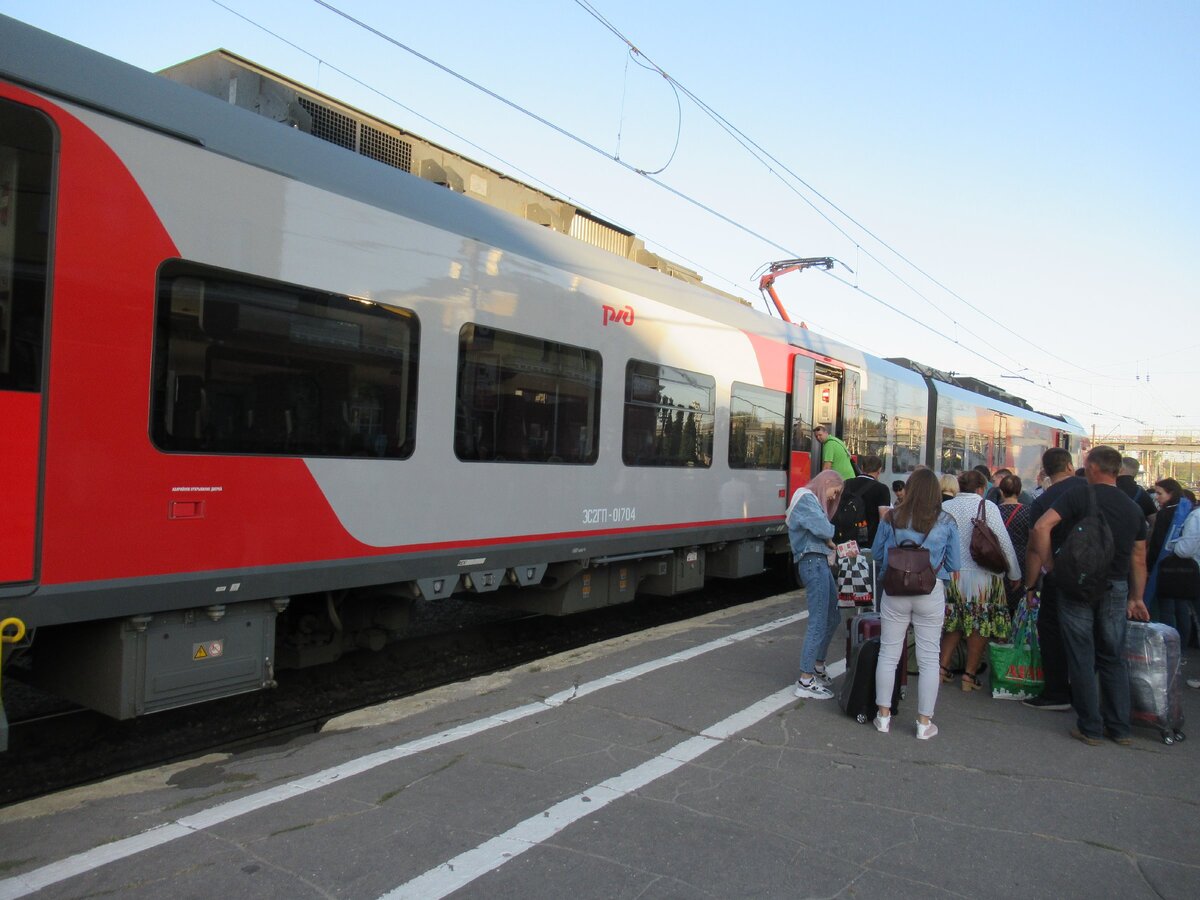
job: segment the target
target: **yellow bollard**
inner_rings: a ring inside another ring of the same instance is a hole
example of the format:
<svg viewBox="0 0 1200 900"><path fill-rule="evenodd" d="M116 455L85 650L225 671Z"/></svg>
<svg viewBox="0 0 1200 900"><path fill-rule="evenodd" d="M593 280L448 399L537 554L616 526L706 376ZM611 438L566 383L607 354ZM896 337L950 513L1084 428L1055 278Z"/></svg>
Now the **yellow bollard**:
<svg viewBox="0 0 1200 900"><path fill-rule="evenodd" d="M0 675L2 675L3 667L3 654L4 644L13 644L22 640L27 630L23 621L14 617L10 617L0 620ZM7 750L8 742L8 725L3 706L2 690L0 693L0 752ZM16 629L10 634L10 628Z"/></svg>

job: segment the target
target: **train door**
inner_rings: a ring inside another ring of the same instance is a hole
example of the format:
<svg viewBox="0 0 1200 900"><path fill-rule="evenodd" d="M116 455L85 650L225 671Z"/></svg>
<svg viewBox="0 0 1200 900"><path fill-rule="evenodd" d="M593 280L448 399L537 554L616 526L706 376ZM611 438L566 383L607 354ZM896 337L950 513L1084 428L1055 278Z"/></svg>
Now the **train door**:
<svg viewBox="0 0 1200 900"><path fill-rule="evenodd" d="M1008 442L1008 417L995 412L994 417L993 442L993 460L991 464L992 469L1011 467L1014 461L1010 461L1007 454Z"/></svg>
<svg viewBox="0 0 1200 900"><path fill-rule="evenodd" d="M814 451L813 424L813 409L815 374L815 362L811 359L798 354L793 359L793 368L791 406L791 442L789 458L789 484L787 495L789 501L796 490L806 484L811 478L813 464L817 457Z"/></svg>
<svg viewBox="0 0 1200 900"><path fill-rule="evenodd" d="M0 424L0 535L0 585L35 581L44 373L44 350L49 262L54 135L51 125L40 112L0 98Z"/></svg>

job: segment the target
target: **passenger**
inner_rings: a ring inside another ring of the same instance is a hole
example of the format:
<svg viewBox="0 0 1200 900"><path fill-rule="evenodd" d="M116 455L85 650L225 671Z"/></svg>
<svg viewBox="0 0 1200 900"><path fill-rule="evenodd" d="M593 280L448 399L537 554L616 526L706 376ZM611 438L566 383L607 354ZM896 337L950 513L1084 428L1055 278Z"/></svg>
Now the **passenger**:
<svg viewBox="0 0 1200 900"><path fill-rule="evenodd" d="M831 679L825 668L826 652L840 622L837 591L830 564L830 557L835 546L831 540L835 530L832 519L837 510L844 483L843 478L835 471L827 470L819 473L803 488L798 489L793 497L787 513L787 526L798 579L805 588L809 615L805 638L801 653L800 676L794 691L797 697L821 700L832 698Z"/></svg>
<svg viewBox="0 0 1200 900"><path fill-rule="evenodd" d="M1151 530L1147 548L1147 562L1148 574L1144 598L1152 620L1176 628L1180 633L1182 647L1186 647L1186 643L1182 641L1184 630L1180 625L1180 619L1187 619L1190 614L1190 598L1171 596L1171 588L1166 594L1160 589L1159 578L1162 561L1172 554L1170 545L1181 536L1184 524L1193 507L1192 503L1182 495L1183 487L1176 479L1166 478L1155 483L1154 492L1158 511Z"/></svg>
<svg viewBox="0 0 1200 900"><path fill-rule="evenodd" d="M950 474L941 475L940 484L941 497L943 502L956 496L959 492L959 486L957 476Z"/></svg>
<svg viewBox="0 0 1200 900"><path fill-rule="evenodd" d="M1000 480L999 487L1001 498L998 506L1013 547L1023 578L1030 526L1030 506L1019 499L1022 494L1020 478L1010 473ZM1022 584L1018 583L1006 584L1006 591L1010 615L1015 613L1024 591Z"/></svg>
<svg viewBox="0 0 1200 900"><path fill-rule="evenodd" d="M848 450L840 439L830 434L826 426L818 424L814 429L814 436L820 443L822 447L822 470L834 470L846 481L855 477L855 473Z"/></svg>
<svg viewBox="0 0 1200 900"><path fill-rule="evenodd" d="M1088 745L1098 745L1104 736L1123 746L1131 744L1131 708L1129 679L1123 655L1127 619L1150 620L1142 598L1145 582L1146 521L1137 505L1114 485L1120 470L1120 454L1114 448L1101 445L1090 450L1085 465L1086 479L1094 491L1097 504L1112 533L1113 557L1108 571L1109 585L1099 604L1071 596L1065 586L1059 586L1059 609L1068 662L1072 701L1078 724L1070 730L1071 736ZM1089 488L1077 485L1055 501L1053 507L1037 521L1031 535L1029 555L1030 570L1039 564L1053 570L1051 531L1062 522L1069 530L1088 513Z"/></svg>
<svg viewBox="0 0 1200 900"><path fill-rule="evenodd" d="M991 472L988 466L984 464L979 464L973 467L973 470L979 472L983 477L986 485L991 483Z"/></svg>
<svg viewBox="0 0 1200 900"><path fill-rule="evenodd" d="M1044 574L1040 557L1035 558L1031 542L1026 554L1024 584L1027 593L1033 593L1041 582L1038 600L1037 631L1043 666L1044 688L1041 696L1021 700L1022 704L1031 708L1055 711L1067 711L1072 707L1065 645L1062 635L1059 614L1059 600L1057 586L1051 573ZM1074 487L1086 483L1072 474L1072 456L1065 448L1051 448L1043 453L1042 464L1051 484L1030 506L1030 523L1031 530L1058 499ZM1060 523L1050 533L1051 553L1057 553L1069 532L1065 523Z"/></svg>
<svg viewBox="0 0 1200 900"><path fill-rule="evenodd" d="M891 496L887 487L878 481L883 465L882 460L877 455L865 455L859 458L859 468L862 474L851 479L845 483L844 491L860 496L864 503L868 532L866 541L867 547L872 544L879 525L880 515L880 508L890 506Z"/></svg>
<svg viewBox="0 0 1200 900"><path fill-rule="evenodd" d="M1020 568L998 508L983 498L988 483L978 471L972 470L959 474L959 495L943 503L943 509L956 519L961 548L962 566L952 578L947 588L945 632L942 639L941 666L942 682L951 682L950 662L961 639L967 638L967 657L961 685L963 691L979 690L982 686L978 676L980 665L989 639L1005 640L1012 628L1003 576L981 568L971 557L969 551L973 527L971 522L978 514L982 499L986 524L996 537L1006 561L1008 579L1015 581L1020 578Z"/></svg>
<svg viewBox="0 0 1200 900"><path fill-rule="evenodd" d="M892 482L892 491L895 499L893 505L897 505L902 502L905 491L905 481L897 479Z"/></svg>
<svg viewBox="0 0 1200 900"><path fill-rule="evenodd" d="M1005 477L1016 474L1007 468L1001 468L993 472L990 480L992 487L987 491L986 498L990 501L999 505L1001 500L1000 483ZM1026 505L1032 502L1033 497L1028 492L1022 491L1018 498L1020 503Z"/></svg>
<svg viewBox="0 0 1200 900"><path fill-rule="evenodd" d="M1140 468L1140 462L1134 457L1126 456L1121 459L1121 473L1117 479L1116 485L1139 506L1146 517L1152 523L1157 510L1155 503L1148 492L1139 485L1135 480Z"/></svg>
<svg viewBox="0 0 1200 900"><path fill-rule="evenodd" d="M902 502L883 519L871 549L880 572L885 571L889 549L904 541L913 541L928 550L931 564L937 567L938 580L930 594L892 597L883 592L880 600L881 644L876 673L876 730L886 733L890 730L891 701L897 664L906 645L907 630L911 622L915 635L919 676L918 685L916 733L918 739L930 739L939 732L932 722L940 681L934 674L946 608L944 581L960 568L961 550L955 521L941 509L938 479L930 469L913 473Z"/></svg>
<svg viewBox="0 0 1200 900"><path fill-rule="evenodd" d="M1193 504L1193 512L1187 517L1180 536L1171 546L1171 551L1178 557L1191 560L1200 567L1200 510L1196 510L1195 495L1185 489L1184 494ZM1186 653L1192 636L1191 617L1185 612L1180 615L1181 652ZM1200 595L1195 595L1190 602L1191 612L1200 620ZM1187 679L1188 686L1200 690L1200 678L1192 677Z"/></svg>

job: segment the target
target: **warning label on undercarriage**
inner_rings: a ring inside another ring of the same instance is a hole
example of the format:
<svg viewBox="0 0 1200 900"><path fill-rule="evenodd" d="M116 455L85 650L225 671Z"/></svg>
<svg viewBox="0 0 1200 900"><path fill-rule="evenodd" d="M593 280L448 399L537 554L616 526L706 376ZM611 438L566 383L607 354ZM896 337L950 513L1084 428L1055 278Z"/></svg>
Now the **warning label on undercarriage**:
<svg viewBox="0 0 1200 900"><path fill-rule="evenodd" d="M220 657L223 653L223 641L218 640L201 643L197 643L193 645L193 660L202 660L216 657Z"/></svg>

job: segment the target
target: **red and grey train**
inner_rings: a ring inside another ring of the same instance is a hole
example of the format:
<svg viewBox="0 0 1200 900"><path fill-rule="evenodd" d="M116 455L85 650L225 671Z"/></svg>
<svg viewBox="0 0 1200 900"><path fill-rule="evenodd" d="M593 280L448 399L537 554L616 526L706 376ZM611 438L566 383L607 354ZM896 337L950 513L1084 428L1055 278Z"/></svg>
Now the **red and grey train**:
<svg viewBox="0 0 1200 900"><path fill-rule="evenodd" d="M113 716L126 717L269 685L277 668L329 661L349 646L376 646L402 632L411 605L463 594L557 614L700 588L708 577L746 577L786 550L785 499L810 475L813 422L828 423L855 452L882 455L889 480L923 463L942 471L1003 463L1031 478L1046 446L1078 448L1084 431L1072 420L1039 413L913 367L874 357L165 79L140 71L9 19L0 19L0 510L0 619L19 620L26 635L4 658L24 657L40 686Z"/></svg>

